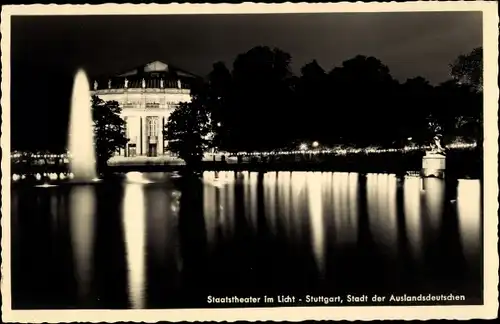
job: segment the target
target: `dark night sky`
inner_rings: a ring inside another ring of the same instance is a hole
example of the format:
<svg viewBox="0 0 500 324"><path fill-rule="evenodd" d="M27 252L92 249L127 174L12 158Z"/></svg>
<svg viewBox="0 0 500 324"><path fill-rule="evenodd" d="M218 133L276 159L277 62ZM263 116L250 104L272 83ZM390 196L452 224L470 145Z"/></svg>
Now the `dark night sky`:
<svg viewBox="0 0 500 324"><path fill-rule="evenodd" d="M482 45L482 12L422 12L418 13L347 13L313 14L140 16L104 16L12 17L11 54L11 84L12 144L17 147L35 139L20 138L29 126L37 135L37 139L59 146L61 135L65 133L73 74L78 67L84 67L89 74L114 73L154 60L161 60L205 77L215 61L224 61L230 68L236 55L258 45L278 47L292 55L294 72L298 73L301 66L315 58L327 71L358 54L374 56L390 67L393 76L400 80L420 75L435 84L448 79L448 64L460 54ZM26 121L27 112L34 115Z"/></svg>

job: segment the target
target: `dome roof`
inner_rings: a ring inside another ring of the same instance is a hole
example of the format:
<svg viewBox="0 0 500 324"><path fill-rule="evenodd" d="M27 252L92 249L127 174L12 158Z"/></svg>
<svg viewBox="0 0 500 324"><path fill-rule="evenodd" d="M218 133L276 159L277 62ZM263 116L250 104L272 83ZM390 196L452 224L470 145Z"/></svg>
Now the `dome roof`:
<svg viewBox="0 0 500 324"><path fill-rule="evenodd" d="M154 61L111 76L104 76L93 79L91 86L93 90L110 89L137 88L173 88L190 89L194 82L201 79L199 76L160 61Z"/></svg>

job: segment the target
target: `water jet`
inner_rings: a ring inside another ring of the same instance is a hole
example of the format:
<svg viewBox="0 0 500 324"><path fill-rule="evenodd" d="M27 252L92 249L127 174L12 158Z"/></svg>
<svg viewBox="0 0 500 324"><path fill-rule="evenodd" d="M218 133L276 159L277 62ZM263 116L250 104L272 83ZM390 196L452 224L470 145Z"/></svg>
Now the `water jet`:
<svg viewBox="0 0 500 324"><path fill-rule="evenodd" d="M93 121L92 117L90 88L88 79L86 73L81 69L76 72L73 86L71 102L68 138L68 146L70 154L69 159L70 171L73 175L72 179L78 182L88 182L93 181L97 178L96 165L96 156L94 142Z"/></svg>

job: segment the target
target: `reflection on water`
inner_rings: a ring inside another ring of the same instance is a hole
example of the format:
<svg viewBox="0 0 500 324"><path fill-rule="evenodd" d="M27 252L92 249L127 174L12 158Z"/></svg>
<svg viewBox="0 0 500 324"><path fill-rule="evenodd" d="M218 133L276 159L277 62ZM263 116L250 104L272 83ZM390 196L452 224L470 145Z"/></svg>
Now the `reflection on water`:
<svg viewBox="0 0 500 324"><path fill-rule="evenodd" d="M219 215L218 211L220 210L217 193L218 186L215 185L216 181L214 173L204 172L204 197L203 206L205 221L205 228L207 235L207 242L209 249L212 249L214 244L216 243L216 233L219 223Z"/></svg>
<svg viewBox="0 0 500 324"><path fill-rule="evenodd" d="M79 186L72 188L70 195L70 212L68 216L70 217L70 227L75 267L75 277L77 280L79 296L83 303L89 298L89 289L91 285L93 270L93 260L95 232L95 198L92 186Z"/></svg>
<svg viewBox="0 0 500 324"><path fill-rule="evenodd" d="M305 231L310 231L303 228L307 225L304 225L310 220L304 219L303 214L307 212L304 208L304 203L307 198L306 181L305 172L295 172L291 174L291 183L293 184L291 188L291 221L293 222L292 229L293 237L300 245L304 240L305 235ZM266 215L270 214L269 210L274 208L268 205L265 205L265 213Z"/></svg>
<svg viewBox="0 0 500 324"><path fill-rule="evenodd" d="M244 192L245 217L247 221L251 226L252 230L255 231L257 227L257 173L251 172L253 173L245 172L243 180ZM226 174L226 172L222 172L222 174ZM232 192L234 191L230 190Z"/></svg>
<svg viewBox="0 0 500 324"><path fill-rule="evenodd" d="M311 228L311 237L313 250L317 265L321 275L324 275L325 267L325 252L324 239L323 212L322 177L320 172L312 172L307 177L307 201L309 208L309 213ZM302 185L302 182L297 182L297 186Z"/></svg>
<svg viewBox="0 0 500 324"><path fill-rule="evenodd" d="M203 300L190 299L192 289L200 289L199 293L216 294L262 292L279 294L294 293L314 293L317 287L339 287L330 293L338 294L355 290L362 278L363 285L387 280L395 282L364 288L382 294L384 289L411 289L417 274L427 284L418 288L440 291L439 265L431 260L440 259L452 269L447 283L456 291L481 296L480 275L465 273L461 264L476 265L481 263L481 188L479 180L459 180L456 197L446 198L449 184L439 179L399 178L390 174L367 174L327 172L205 172L199 181L166 174L143 174L135 172L127 175L125 181L92 186L73 186L68 190L57 188L16 189L12 194L13 264L19 279L13 282L13 289L32 274L21 270L29 267L35 257L31 250L23 247L33 242L55 241L62 243L38 244L36 258L59 251L48 265L53 273L71 272L65 258L73 259L79 302L67 297L67 307L84 307L89 296L96 269L104 261L94 256L98 249L118 263L114 271L123 271L127 279L126 288L119 280L121 274L112 272L99 274L113 291L109 292L117 300L128 300L127 304L111 303L112 298L96 302L103 308L137 308L206 307ZM14 304L20 307L40 307L44 302L33 297L45 294L44 286L24 285L23 293L14 294ZM115 228L124 235L110 235L108 239L94 241L94 233L99 231L102 221L106 222L105 232ZM53 276L51 284L66 287L68 278ZM46 218L49 231L33 231L33 224L43 224ZM73 250L68 252L62 239L69 234ZM362 261L369 270L355 270L354 263ZM66 289L54 289L60 294L70 294ZM432 259L427 256L429 251L433 252ZM61 225L69 221L69 228Z"/></svg>
<svg viewBox="0 0 500 324"><path fill-rule="evenodd" d="M398 246L397 241L398 234L396 197L397 189L397 180L395 176L391 174L369 174L367 180L367 190L368 192L367 199L369 219L369 224L374 237L375 243L383 246L383 252L393 256L397 251Z"/></svg>
<svg viewBox="0 0 500 324"><path fill-rule="evenodd" d="M331 216L333 218L335 231L334 237L337 246L349 246L357 242L358 229L357 225L358 219L358 211L357 206L358 202L357 193L358 195L357 182L357 174L349 173L335 173L331 174L328 174L329 182L325 184L329 192L332 191L331 198L326 199L325 203L333 205L333 212Z"/></svg>
<svg viewBox="0 0 500 324"><path fill-rule="evenodd" d="M144 308L145 260L145 255L146 251L145 246L145 207L144 189L142 185L138 183L135 183L126 185L123 202L123 226L125 235L126 251L126 255L128 274L129 301L132 308Z"/></svg>
<svg viewBox="0 0 500 324"><path fill-rule="evenodd" d="M267 210L266 217L267 221L270 231L275 236L277 232L277 200L276 196L277 184L277 179L278 173L273 173L269 172L269 173L264 174L264 205L267 206Z"/></svg>
<svg viewBox="0 0 500 324"><path fill-rule="evenodd" d="M458 217L460 229L460 236L465 255L469 262L474 263L479 261L478 258L481 251L480 248L482 238L481 231L482 226L481 211L481 193L480 182L473 180L458 180L457 197Z"/></svg>
<svg viewBox="0 0 500 324"><path fill-rule="evenodd" d="M404 208L405 218L406 232L410 247L410 252L416 260L421 260L422 256L422 241L423 237L421 219L421 179L413 177L406 177L404 181Z"/></svg>
<svg viewBox="0 0 500 324"><path fill-rule="evenodd" d="M236 179L234 172L215 173L217 172L205 172L203 178L204 185L203 189L204 193L204 207L205 224L209 242L215 243L216 238L213 234L216 230L221 230L224 239L231 239L234 231L234 190L233 190Z"/></svg>
<svg viewBox="0 0 500 324"><path fill-rule="evenodd" d="M427 178L423 180L424 196L426 217L423 219L428 223L427 233L431 236L435 238L438 234L438 230L440 229L443 215L445 187L444 181L434 178Z"/></svg>

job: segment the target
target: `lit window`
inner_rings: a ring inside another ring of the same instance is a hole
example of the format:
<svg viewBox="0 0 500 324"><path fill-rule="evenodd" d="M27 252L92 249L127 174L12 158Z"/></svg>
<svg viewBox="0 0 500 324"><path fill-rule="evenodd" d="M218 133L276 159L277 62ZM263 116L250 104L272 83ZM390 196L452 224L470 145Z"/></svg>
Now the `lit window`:
<svg viewBox="0 0 500 324"><path fill-rule="evenodd" d="M152 137L153 136L157 136L158 126L158 118L153 117L148 119L148 136Z"/></svg>

